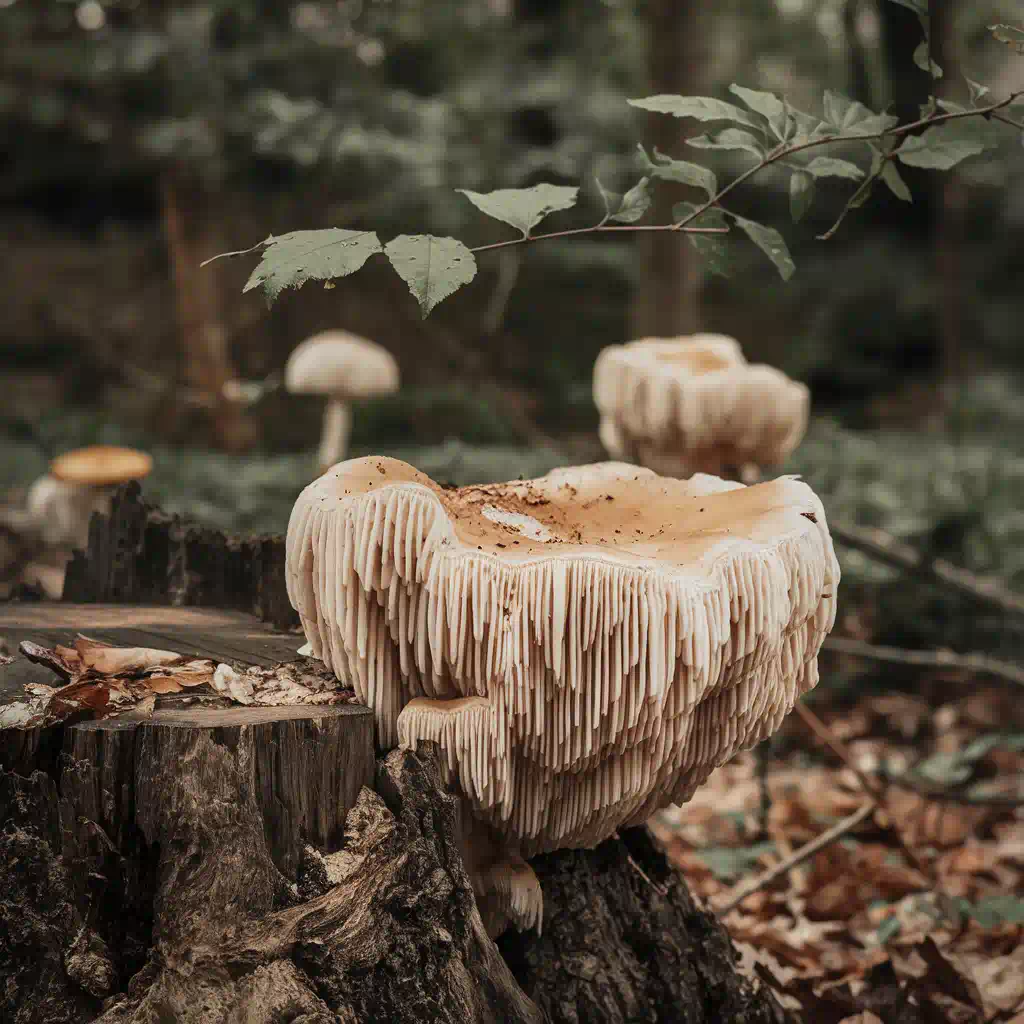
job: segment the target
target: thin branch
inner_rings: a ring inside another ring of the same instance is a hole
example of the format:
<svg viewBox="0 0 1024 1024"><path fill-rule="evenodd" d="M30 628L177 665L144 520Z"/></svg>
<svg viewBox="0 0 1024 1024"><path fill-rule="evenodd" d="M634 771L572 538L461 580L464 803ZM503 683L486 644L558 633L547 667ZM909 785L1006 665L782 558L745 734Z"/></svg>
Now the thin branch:
<svg viewBox="0 0 1024 1024"><path fill-rule="evenodd" d="M887 807L887 788L884 782L868 775L861 770L846 747L821 719L802 702L798 701L794 709L807 725L844 763L853 773L864 790L881 807ZM908 863L933 885L937 885L937 878L934 871L921 860L905 840L901 830L892 822L890 830Z"/></svg>
<svg viewBox="0 0 1024 1024"><path fill-rule="evenodd" d="M948 650L910 650L886 646L878 646L847 638L829 636L824 642L824 647L833 652L876 661L926 668L947 668L996 677L1024 687L1024 670L1012 664L975 653L963 655Z"/></svg>
<svg viewBox="0 0 1024 1024"><path fill-rule="evenodd" d="M881 176L884 170L887 161L883 160L875 171L865 179L850 197L833 225L826 231L820 235L816 236L816 240L823 241L828 241L834 236L847 216L857 205L862 196L866 198L867 194Z"/></svg>
<svg viewBox="0 0 1024 1024"><path fill-rule="evenodd" d="M244 250L233 251L215 255L200 263L200 269L215 261L222 258L232 258L249 254L255 251L271 244L274 240L272 235L267 238Z"/></svg>
<svg viewBox="0 0 1024 1024"><path fill-rule="evenodd" d="M595 225L579 228L522 237L488 244L472 248L470 251L475 253L530 243L586 234L617 232L657 232L678 230L675 224L643 225L610 225L602 221ZM702 234L728 234L729 228L687 228L685 233Z"/></svg>
<svg viewBox="0 0 1024 1024"><path fill-rule="evenodd" d="M833 538L848 547L858 550L883 563L928 577L974 600L991 605L1004 612L1024 616L1024 598L1007 590L997 581L978 576L940 559L929 559L913 548L903 544L890 535L878 530L869 530L851 525L831 522L828 527Z"/></svg>
<svg viewBox="0 0 1024 1024"><path fill-rule="evenodd" d="M717 913L723 917L736 908L750 896L770 885L770 884L856 828L859 824L872 815L878 805L872 798L855 812L842 820L828 830L798 849L757 878L720 908L715 908Z"/></svg>
<svg viewBox="0 0 1024 1024"><path fill-rule="evenodd" d="M1013 103L1023 92L1015 92L1005 99L987 106L964 111L937 114L875 133L838 135L819 138L788 146L783 143L770 152L757 164L747 170L721 189L717 194L673 225L675 230L685 230L686 226L713 207L718 206L723 198L739 185L769 166L796 153L819 147L843 142L870 141L891 137L901 138L918 129L930 127L947 121L974 116L990 116Z"/></svg>

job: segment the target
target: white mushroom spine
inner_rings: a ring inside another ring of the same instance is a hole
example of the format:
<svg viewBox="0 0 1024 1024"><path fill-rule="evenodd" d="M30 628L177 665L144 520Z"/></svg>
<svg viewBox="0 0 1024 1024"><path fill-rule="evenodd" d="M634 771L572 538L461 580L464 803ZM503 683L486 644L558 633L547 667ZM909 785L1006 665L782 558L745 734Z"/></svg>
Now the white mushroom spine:
<svg viewBox="0 0 1024 1024"><path fill-rule="evenodd" d="M352 414L350 403L333 396L328 398L324 414L321 439L319 449L319 460L321 469L326 469L343 460L347 452L351 432Z"/></svg>

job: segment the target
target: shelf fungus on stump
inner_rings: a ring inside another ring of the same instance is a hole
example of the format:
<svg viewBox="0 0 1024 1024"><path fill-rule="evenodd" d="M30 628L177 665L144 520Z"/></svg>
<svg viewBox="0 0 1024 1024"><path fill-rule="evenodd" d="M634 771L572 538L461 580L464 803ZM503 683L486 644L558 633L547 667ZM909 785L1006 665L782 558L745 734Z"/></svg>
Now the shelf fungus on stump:
<svg viewBox="0 0 1024 1024"><path fill-rule="evenodd" d="M817 682L817 652L834 622L839 571L821 502L806 484L790 476L749 487L700 474L686 480L662 478L647 469L613 462L557 470L536 480L446 489L401 461L374 456L341 463L304 489L292 512L287 535L287 586L312 650L374 710L379 745L411 747L429 739L442 747L449 781L463 796L466 859L489 931L541 924L541 890L524 858L559 848L595 846L621 828L640 824L661 807L687 800L715 767L774 732L800 695Z"/></svg>
<svg viewBox="0 0 1024 1024"><path fill-rule="evenodd" d="M809 389L771 366L747 363L736 340L724 335L700 334L674 339L648 338L604 348L595 362L593 373L593 397L601 416L600 441L612 457L631 460L666 475L684 476L694 472L722 473L726 469L744 471L744 480L764 466L783 462L796 447L805 433L809 406Z"/></svg>

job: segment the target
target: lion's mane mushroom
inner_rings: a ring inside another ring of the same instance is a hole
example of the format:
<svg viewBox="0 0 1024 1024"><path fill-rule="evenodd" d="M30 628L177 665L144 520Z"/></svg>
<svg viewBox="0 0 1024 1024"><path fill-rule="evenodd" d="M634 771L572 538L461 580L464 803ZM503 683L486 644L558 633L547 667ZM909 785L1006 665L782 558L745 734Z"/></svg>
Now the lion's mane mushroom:
<svg viewBox="0 0 1024 1024"><path fill-rule="evenodd" d="M474 821L470 854L480 901L492 932L511 920L521 927L539 920L539 888L520 858L563 847L592 847L620 828L640 823L661 807L686 800L715 767L774 732L799 696L817 682L817 652L834 621L839 570L821 503L809 487L791 476L749 487L701 474L686 480L667 479L623 462L560 469L536 480L446 490L400 460L367 457L342 463L304 489L294 507L287 532L287 589L314 653L375 710L380 746L434 741L441 747L449 779L461 792Z"/></svg>
<svg viewBox="0 0 1024 1024"><path fill-rule="evenodd" d="M771 366L747 363L736 340L725 335L701 334L673 339L648 338L606 348L598 355L593 372L593 398L601 415L600 440L612 457L634 461L665 475L682 476L694 472L720 473L727 468L760 467L784 461L800 442L807 427L809 390Z"/></svg>
<svg viewBox="0 0 1024 1024"><path fill-rule="evenodd" d="M371 341L341 330L331 330L314 335L297 346L290 355L285 368L285 389L291 393L327 396L319 452L320 469L324 471L344 458L347 451L352 419L350 401L395 392L399 385L399 373L396 361L387 350Z"/></svg>
<svg viewBox="0 0 1024 1024"><path fill-rule="evenodd" d="M120 484L146 477L152 469L152 457L145 452L118 446L95 445L76 449L63 454L52 461L48 473L37 479L29 490L26 501L29 518L39 531L45 543L56 546L67 545L82 548L88 543L89 522L93 512L107 513L113 488Z"/></svg>

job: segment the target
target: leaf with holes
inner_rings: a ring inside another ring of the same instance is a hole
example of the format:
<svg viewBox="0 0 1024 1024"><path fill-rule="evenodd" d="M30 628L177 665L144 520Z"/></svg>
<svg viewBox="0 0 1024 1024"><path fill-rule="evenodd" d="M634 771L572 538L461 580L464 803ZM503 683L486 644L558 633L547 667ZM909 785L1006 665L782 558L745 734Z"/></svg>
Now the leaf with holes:
<svg viewBox="0 0 1024 1024"><path fill-rule="evenodd" d="M629 105L652 112L670 114L676 117L690 117L702 122L727 121L746 126L760 133L764 130L763 125L756 117L737 106L717 99L705 97L686 97L675 95L657 95L645 98L626 100Z"/></svg>
<svg viewBox="0 0 1024 1024"><path fill-rule="evenodd" d="M948 170L962 161L997 145L999 141L993 130L993 126L981 118L971 117L949 120L929 128L920 135L908 137L894 153L905 165L929 169Z"/></svg>
<svg viewBox="0 0 1024 1024"><path fill-rule="evenodd" d="M732 268L732 255L727 235L687 233L686 237L691 245L701 257L705 268L711 273L725 277L730 276ZM716 208L710 208L689 222L687 226L707 228L727 228L727 223L722 211ZM694 214L699 207L690 202L681 202L674 205L672 211L673 221L677 223Z"/></svg>
<svg viewBox="0 0 1024 1024"><path fill-rule="evenodd" d="M557 186L545 183L522 189L503 189L481 194L464 188L455 190L466 196L480 211L517 229L527 238L530 232L544 217L553 212L572 208L577 201L578 187Z"/></svg>
<svg viewBox="0 0 1024 1024"><path fill-rule="evenodd" d="M453 238L427 235L401 235L389 241L384 251L396 271L408 285L410 291L419 304L424 319L437 304L474 279L477 269L475 256L463 243Z"/></svg>
<svg viewBox="0 0 1024 1024"><path fill-rule="evenodd" d="M296 231L267 239L260 261L243 288L244 293L262 285L268 306L273 304L283 290L298 287L311 280L327 281L349 275L360 269L369 257L383 250L375 232L331 229Z"/></svg>
<svg viewBox="0 0 1024 1024"><path fill-rule="evenodd" d="M737 224L760 249L766 254L776 267L783 280L788 281L796 269L785 241L780 233L775 229L757 222L733 215Z"/></svg>

